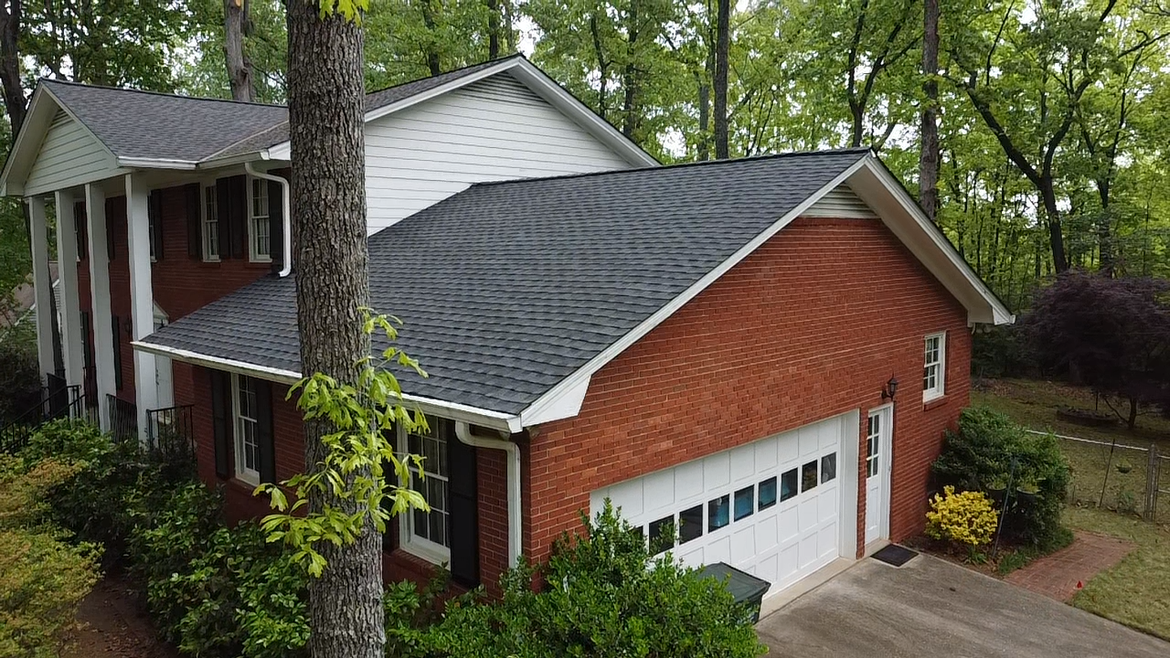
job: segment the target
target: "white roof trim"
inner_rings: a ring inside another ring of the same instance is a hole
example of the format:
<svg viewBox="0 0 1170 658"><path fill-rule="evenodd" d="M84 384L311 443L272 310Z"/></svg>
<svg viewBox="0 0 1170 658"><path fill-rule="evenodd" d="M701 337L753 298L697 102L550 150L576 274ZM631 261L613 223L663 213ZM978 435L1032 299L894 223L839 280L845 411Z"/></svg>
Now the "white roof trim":
<svg viewBox="0 0 1170 658"><path fill-rule="evenodd" d="M525 426L533 425L576 416L580 409L580 400L575 407L563 403L563 397L578 397L583 402L584 395L579 395L582 380L586 382L598 370L659 325L804 212L825 194L838 186L864 165L871 156L867 155L861 157L852 165L815 193L807 198L738 250L727 259L641 323L547 392L521 413Z"/></svg>
<svg viewBox="0 0 1170 658"><path fill-rule="evenodd" d="M198 163L194 161L175 159L130 157L119 157L117 160L119 166L129 168L141 168L145 169L156 168L165 169L192 170L196 169Z"/></svg>
<svg viewBox="0 0 1170 658"><path fill-rule="evenodd" d="M303 378L301 374L293 371L256 365L241 361L206 355L186 350L136 341L131 341L134 349L191 364L235 373L289 385L297 384ZM520 417L470 406L403 393L403 399L418 406L424 413L514 433L523 430Z"/></svg>
<svg viewBox="0 0 1170 658"><path fill-rule="evenodd" d="M639 166L657 166L661 164L611 125L602 119L539 69L522 57L512 57L474 73L466 75L434 88L367 112L364 119L367 123L493 76L507 72L588 132L632 165ZM290 142L286 142L269 147L268 156L275 160L290 160Z"/></svg>

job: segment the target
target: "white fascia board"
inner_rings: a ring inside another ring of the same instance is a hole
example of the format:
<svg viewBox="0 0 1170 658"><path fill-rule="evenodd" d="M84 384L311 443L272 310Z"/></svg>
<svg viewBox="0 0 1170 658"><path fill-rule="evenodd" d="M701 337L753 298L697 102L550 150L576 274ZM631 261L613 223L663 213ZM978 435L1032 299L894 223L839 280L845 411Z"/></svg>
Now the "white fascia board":
<svg viewBox="0 0 1170 658"><path fill-rule="evenodd" d="M510 74L521 82L634 166L661 166L660 162L591 110L537 67L524 59L518 57Z"/></svg>
<svg viewBox="0 0 1170 658"><path fill-rule="evenodd" d="M174 159L156 158L132 157L118 157L117 162L119 166L124 168L155 169L195 170L197 166L197 162L193 161Z"/></svg>
<svg viewBox="0 0 1170 658"><path fill-rule="evenodd" d="M543 423L574 417L579 413L591 376L663 322L798 217L830 191L846 180L873 158L873 154L866 154L820 189L781 217L731 256L637 326L612 344L576 371L568 376L520 413L526 427L537 424L533 419Z"/></svg>
<svg viewBox="0 0 1170 658"><path fill-rule="evenodd" d="M237 360L207 355L187 350L132 340L131 344L134 349L186 363L258 378L288 385L295 384L303 379L301 373L288 370L257 365ZM424 413L495 429L516 433L522 430L521 418L517 416L450 402L403 393L404 401L414 404Z"/></svg>
<svg viewBox="0 0 1170 658"><path fill-rule="evenodd" d="M278 158L271 158L269 149L264 149L254 152L220 159L210 160L205 159L201 161L196 165L196 169L202 171L217 170L223 168L251 162L275 160L281 160ZM287 159L287 153L284 159Z"/></svg>
<svg viewBox="0 0 1170 658"><path fill-rule="evenodd" d="M970 324L980 323L997 325L1012 324L1016 318L986 285L954 248L939 228L932 223L917 203L879 160L875 157L866 159L866 173L871 174L881 186L880 192L887 194L896 202L899 209L913 220L917 228L926 238L945 264L951 266L960 277L963 284L986 306L981 309L967 302ZM951 286L944 272L937 271L937 259L924 258L920 253L919 258L931 269L933 274L953 292L960 301L969 296ZM856 180L851 180L850 184L856 191L861 187L862 193L873 192L873 185L859 175ZM912 246L908 238L889 217L883 217L883 221L904 241L908 246Z"/></svg>

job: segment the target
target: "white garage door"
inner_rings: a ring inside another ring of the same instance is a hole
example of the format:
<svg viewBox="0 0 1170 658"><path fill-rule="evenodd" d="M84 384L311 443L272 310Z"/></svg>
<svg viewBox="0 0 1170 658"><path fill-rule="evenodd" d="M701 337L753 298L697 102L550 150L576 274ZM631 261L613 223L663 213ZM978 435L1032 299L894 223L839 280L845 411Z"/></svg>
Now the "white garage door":
<svg viewBox="0 0 1170 658"><path fill-rule="evenodd" d="M592 511L599 511L607 497L622 510L622 517L643 532L654 547L669 549L669 528L676 527L679 540L673 552L687 566L724 562L772 583L770 596L839 557L844 540L841 523L843 491L857 491L842 480L856 477L857 465L848 465L843 456L844 437L857 430L857 415L847 414L592 492Z"/></svg>

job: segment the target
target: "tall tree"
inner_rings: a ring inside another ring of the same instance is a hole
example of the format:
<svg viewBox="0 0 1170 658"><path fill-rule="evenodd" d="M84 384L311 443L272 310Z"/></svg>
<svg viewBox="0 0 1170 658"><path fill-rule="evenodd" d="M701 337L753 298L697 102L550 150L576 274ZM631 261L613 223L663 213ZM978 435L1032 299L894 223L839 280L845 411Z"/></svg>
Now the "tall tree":
<svg viewBox="0 0 1170 658"><path fill-rule="evenodd" d="M363 331L363 309L369 306L368 262L363 160L364 156L363 118L364 106L363 37L360 0L288 0L288 100L292 163L292 217L295 251L298 322L302 370L356 385L361 372L360 361L370 355L369 335ZM366 515L353 544L343 545L322 542L316 547L328 566L309 586L310 652L313 658L382 658L385 639L382 602L381 538L373 518ZM307 474L316 473L329 455L323 439L338 428L326 417L305 422L305 465ZM328 509L361 514L359 503L324 488L309 492L309 514L322 514ZM346 477L372 477L367 466Z"/></svg>
<svg viewBox="0 0 1170 658"><path fill-rule="evenodd" d="M233 100L251 102L255 100L252 63L245 50L245 37L250 35L252 27L249 15L250 0L224 0L224 49L227 74Z"/></svg>
<svg viewBox="0 0 1170 658"><path fill-rule="evenodd" d="M938 91L939 0L924 0L924 25L922 53L923 96L920 133L919 192L919 203L932 222L936 221L938 204L939 142L937 119Z"/></svg>
<svg viewBox="0 0 1170 658"><path fill-rule="evenodd" d="M714 135L716 159L728 159L729 152L728 116L727 112L730 45L730 0L717 0L718 7L717 12L714 84Z"/></svg>

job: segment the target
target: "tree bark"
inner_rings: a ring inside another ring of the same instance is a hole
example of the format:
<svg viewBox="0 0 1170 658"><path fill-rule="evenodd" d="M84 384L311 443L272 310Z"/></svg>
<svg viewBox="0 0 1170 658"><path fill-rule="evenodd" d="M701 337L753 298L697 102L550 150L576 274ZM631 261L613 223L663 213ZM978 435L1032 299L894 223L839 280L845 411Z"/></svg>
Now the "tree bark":
<svg viewBox="0 0 1170 658"><path fill-rule="evenodd" d="M11 135L14 140L24 120L26 109L26 102L21 84L20 69L19 40L23 15L23 3L19 0L11 0L0 4L0 84L7 113L10 119Z"/></svg>
<svg viewBox="0 0 1170 658"><path fill-rule="evenodd" d="M227 73L233 99L239 101L253 102L255 98L253 83L253 69L252 64L245 51L244 38L250 31L249 15L249 0L224 0L225 18L225 41L224 48Z"/></svg>
<svg viewBox="0 0 1170 658"><path fill-rule="evenodd" d="M424 54L425 60L431 76L438 76L442 71L440 56L435 43L436 25L433 8L431 4L432 0L422 0L421 4L423 21L428 33L429 37Z"/></svg>
<svg viewBox="0 0 1170 658"><path fill-rule="evenodd" d="M716 36L715 74L713 82L714 92L714 134L716 159L727 159L729 155L729 142L727 110L730 36L729 32L730 0L718 0Z"/></svg>
<svg viewBox="0 0 1170 658"><path fill-rule="evenodd" d="M699 131L698 160L702 161L706 161L710 159L708 130L710 129L710 88L705 79L700 75L696 75L698 87L699 121Z"/></svg>
<svg viewBox="0 0 1170 658"><path fill-rule="evenodd" d="M288 100L292 166L291 184L298 322L302 373L324 373L343 383L357 384L359 359L370 354L369 338L362 330L362 308L369 305L368 261L364 188L363 85L363 32L359 26L336 15L321 19L318 0L288 0ZM370 519L354 544L340 547L325 542L316 547L328 564L322 577L309 581L310 655L314 658L382 658L385 639L382 602L381 537ZM305 422L305 472L314 473L327 454L320 437L333 428L326 422ZM320 512L326 504L353 513L353 504L314 489L308 503L311 512Z"/></svg>
<svg viewBox="0 0 1170 658"><path fill-rule="evenodd" d="M639 0L630 0L626 23L627 45L627 53L626 62L622 74L623 99L622 120L622 131L625 136L635 141L635 134L638 127L640 115L638 108L638 73L636 65L636 50L638 45L639 31Z"/></svg>
<svg viewBox="0 0 1170 658"><path fill-rule="evenodd" d="M487 0L488 14L489 57L492 60L499 58L500 42L499 34L501 25L499 0Z"/></svg>
<svg viewBox="0 0 1170 658"><path fill-rule="evenodd" d="M938 93L938 81L939 11L938 0L924 0L924 28L922 73L924 77L923 88L925 98L921 114L919 180L919 203L932 222L937 222L939 161L939 143L937 119Z"/></svg>

